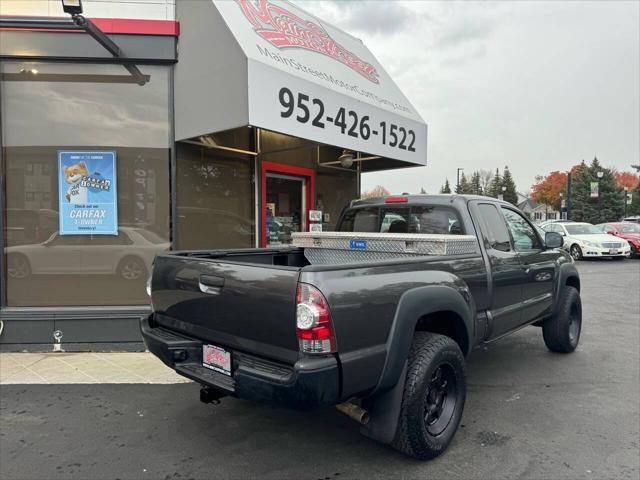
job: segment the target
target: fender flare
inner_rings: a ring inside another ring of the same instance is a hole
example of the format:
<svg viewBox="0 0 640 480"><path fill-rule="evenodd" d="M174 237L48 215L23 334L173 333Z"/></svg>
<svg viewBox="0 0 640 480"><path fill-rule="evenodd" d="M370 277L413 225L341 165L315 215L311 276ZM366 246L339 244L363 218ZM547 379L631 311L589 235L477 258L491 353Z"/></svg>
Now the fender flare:
<svg viewBox="0 0 640 480"><path fill-rule="evenodd" d="M578 286L578 290L580 291L580 277L578 271L573 263L565 263L560 266L558 276L557 283L555 287L555 296L553 304L553 312L555 312L557 308L562 288L566 287L568 278L575 278L577 282Z"/></svg>
<svg viewBox="0 0 640 480"><path fill-rule="evenodd" d="M442 285L427 285L408 290L401 297L386 341L386 360L378 384L371 393L371 395L387 390L395 386L401 378L401 375L409 354L417 322L421 317L433 313L451 311L457 314L464 321L468 343L468 349L462 354L466 355L471 348L474 337L474 302L467 287L460 288Z"/></svg>

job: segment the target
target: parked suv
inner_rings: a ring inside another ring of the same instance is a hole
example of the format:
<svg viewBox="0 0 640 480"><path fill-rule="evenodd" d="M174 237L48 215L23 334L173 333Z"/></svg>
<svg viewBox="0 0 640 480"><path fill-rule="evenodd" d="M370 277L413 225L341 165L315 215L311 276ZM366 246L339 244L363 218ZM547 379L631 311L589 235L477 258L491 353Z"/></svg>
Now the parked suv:
<svg viewBox="0 0 640 480"><path fill-rule="evenodd" d="M589 223L579 222L573 222L565 223L555 222L543 226L543 229L548 232L555 232L564 237L564 248L569 251L574 260L580 260L586 257L593 258L606 258L623 259L630 256L630 248L628 243L615 236L603 233L600 229Z"/></svg>

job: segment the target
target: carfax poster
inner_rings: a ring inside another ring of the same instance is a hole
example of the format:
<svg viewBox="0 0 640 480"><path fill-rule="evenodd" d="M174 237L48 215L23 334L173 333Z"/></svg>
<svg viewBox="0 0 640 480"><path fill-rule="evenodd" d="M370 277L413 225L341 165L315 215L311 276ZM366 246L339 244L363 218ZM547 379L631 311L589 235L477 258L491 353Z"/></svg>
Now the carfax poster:
<svg viewBox="0 0 640 480"><path fill-rule="evenodd" d="M118 235L117 217L116 158L115 152L81 151L59 151L58 157L59 209L59 235Z"/></svg>

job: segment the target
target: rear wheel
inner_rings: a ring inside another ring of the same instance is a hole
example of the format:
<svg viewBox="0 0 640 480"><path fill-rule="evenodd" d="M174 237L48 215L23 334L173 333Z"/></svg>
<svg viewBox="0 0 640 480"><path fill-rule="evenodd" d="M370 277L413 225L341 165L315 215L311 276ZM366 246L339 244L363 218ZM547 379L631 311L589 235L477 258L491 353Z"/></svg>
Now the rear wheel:
<svg viewBox="0 0 640 480"><path fill-rule="evenodd" d="M577 244L573 244L570 249L570 253L574 260L582 260L583 256L581 248Z"/></svg>
<svg viewBox="0 0 640 480"><path fill-rule="evenodd" d="M395 437L392 446L405 454L423 460L434 458L444 452L452 440L460 423L466 396L466 377L464 357L458 345L450 337L424 332L416 332L409 356L406 380L400 416Z"/></svg>
<svg viewBox="0 0 640 480"><path fill-rule="evenodd" d="M581 301L579 292L576 288L569 286L565 286L562 290L556 313L551 317L544 321L543 326L543 336L545 344L549 350L560 353L569 353L575 350L579 342L581 332L582 318Z"/></svg>

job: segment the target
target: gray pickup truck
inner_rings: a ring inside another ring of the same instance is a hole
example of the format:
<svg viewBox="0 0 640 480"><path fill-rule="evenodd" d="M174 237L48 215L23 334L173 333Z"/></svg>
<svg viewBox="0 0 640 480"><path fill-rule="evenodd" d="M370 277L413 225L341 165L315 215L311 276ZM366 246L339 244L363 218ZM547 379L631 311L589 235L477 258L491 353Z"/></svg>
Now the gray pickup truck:
<svg viewBox="0 0 640 480"><path fill-rule="evenodd" d="M171 252L156 256L150 287L153 314L142 319L141 330L148 349L176 372L201 384L200 400L210 404L227 395L292 408L310 408L333 405L360 422L364 434L419 459L431 459L446 450L459 425L466 397L465 359L471 349L529 325L542 327L544 342L552 352L569 353L577 347L581 329L580 278L569 255L561 249L562 236L549 231L543 239L527 218L510 204L486 197L453 195L408 195L353 201L340 217L336 232L295 234L292 248Z"/></svg>

